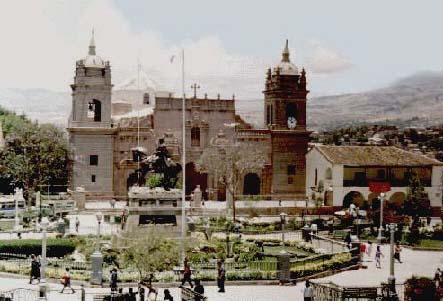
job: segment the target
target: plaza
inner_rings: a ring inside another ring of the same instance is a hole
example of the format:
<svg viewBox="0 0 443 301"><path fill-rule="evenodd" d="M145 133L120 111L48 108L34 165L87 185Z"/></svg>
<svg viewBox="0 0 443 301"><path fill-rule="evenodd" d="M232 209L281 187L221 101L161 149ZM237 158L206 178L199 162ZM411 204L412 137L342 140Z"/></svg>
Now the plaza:
<svg viewBox="0 0 443 301"><path fill-rule="evenodd" d="M205 294L209 300L220 301L224 300L233 301L250 301L254 300L261 301L267 301L271 299L285 301L302 300L304 284L304 282L300 282L295 285L260 285L259 282L253 285L244 284L240 285L232 284L228 282L226 288L226 293L217 293L217 289L214 283L205 283ZM315 282L332 282L338 285L347 286L378 286L380 282L387 281L389 270L389 250L387 245L383 245L382 252L386 255L382 260L382 269L376 269L373 257L370 262L364 262L368 269L353 270L344 272L323 278L312 280ZM436 267L443 267L443 252L414 251L405 248L402 253L403 264L395 264L395 273L398 284L402 282L414 275L420 275L432 278ZM36 285L28 285L28 278L17 277L11 279L9 275L0 274L0 290L5 291L20 288L36 289ZM62 285L54 280L49 283L51 293L48 296L48 300L75 300L79 300L79 292L80 286L74 283L73 287L78 291L73 296L67 293L62 295L58 293ZM87 299L92 301L92 295L109 292L109 288L93 288L85 287ZM180 293L178 288L174 287L169 287L175 299L179 300ZM163 289L168 287L163 283L159 289L159 297L162 297Z"/></svg>

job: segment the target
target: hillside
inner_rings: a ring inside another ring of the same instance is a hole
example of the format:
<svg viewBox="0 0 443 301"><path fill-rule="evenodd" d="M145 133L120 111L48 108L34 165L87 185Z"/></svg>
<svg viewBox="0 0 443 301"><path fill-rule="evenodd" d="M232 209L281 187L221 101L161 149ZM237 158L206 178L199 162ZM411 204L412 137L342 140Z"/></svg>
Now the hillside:
<svg viewBox="0 0 443 301"><path fill-rule="evenodd" d="M385 122L387 119L400 126L406 126L410 124L409 120L414 119L414 126L424 126L439 123L443 117L443 72L422 72L399 80L388 87L367 92L310 98L308 102L308 127L313 130L337 128L365 122ZM23 112L32 119L65 125L69 114L71 105L70 94L41 89L2 89L0 93L0 105L19 113ZM258 128L263 125L263 99L247 100L237 100L236 106L238 114Z"/></svg>
<svg viewBox="0 0 443 301"><path fill-rule="evenodd" d="M308 122L311 128L323 128L340 127L356 123L369 122L384 122L387 120L396 120L396 123L407 120L413 119L420 122L422 126L439 123L443 116L443 72L423 72L400 80L385 88L375 90L362 93L348 94L321 97L310 99L308 106Z"/></svg>

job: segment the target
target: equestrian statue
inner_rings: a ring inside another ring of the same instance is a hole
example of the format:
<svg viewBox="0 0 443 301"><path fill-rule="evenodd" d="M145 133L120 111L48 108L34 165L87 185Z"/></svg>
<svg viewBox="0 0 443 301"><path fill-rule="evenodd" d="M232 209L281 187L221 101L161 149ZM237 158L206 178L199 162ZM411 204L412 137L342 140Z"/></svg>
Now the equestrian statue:
<svg viewBox="0 0 443 301"><path fill-rule="evenodd" d="M148 155L146 149L140 147L132 148L133 161L139 164L139 166L134 172L129 175L127 182L128 189L129 187L136 186L142 187L146 185L146 179L148 174L162 174L161 186L166 190L170 190L176 186L178 179L178 175L182 170L182 166L172 160L168 150L164 144L164 139L159 139L159 144L154 154L149 156Z"/></svg>

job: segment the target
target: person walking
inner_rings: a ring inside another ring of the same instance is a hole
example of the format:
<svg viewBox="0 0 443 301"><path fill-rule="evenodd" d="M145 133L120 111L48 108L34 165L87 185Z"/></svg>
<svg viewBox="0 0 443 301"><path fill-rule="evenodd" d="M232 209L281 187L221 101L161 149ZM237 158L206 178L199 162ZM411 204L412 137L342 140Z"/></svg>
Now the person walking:
<svg viewBox="0 0 443 301"><path fill-rule="evenodd" d="M312 287L310 286L310 282L308 281L306 281L304 291L303 290L304 301L313 301L314 291Z"/></svg>
<svg viewBox="0 0 443 301"><path fill-rule="evenodd" d="M186 258L184 262L183 279L182 277L180 288L181 286L182 288L186 281L187 282L190 284L191 288L193 288L192 280L191 279L191 275L192 273L191 268Z"/></svg>
<svg viewBox="0 0 443 301"><path fill-rule="evenodd" d="M41 265L37 258L33 253L31 256L31 271L29 284L32 284L33 280L36 279L37 279L40 284L40 267Z"/></svg>
<svg viewBox="0 0 443 301"><path fill-rule="evenodd" d="M157 290L153 287L151 282L149 282L149 284L147 286L148 291L147 296L147 300L150 301L155 301L157 300L157 296L158 294Z"/></svg>
<svg viewBox="0 0 443 301"><path fill-rule="evenodd" d="M71 289L72 293L75 293L75 291L71 286L71 277L69 272L69 268L67 268L66 267L65 272L61 280L63 287L60 293L63 293L65 288L69 287Z"/></svg>
<svg viewBox="0 0 443 301"><path fill-rule="evenodd" d="M139 300L141 301L145 301L145 288L143 287L143 283L141 282L139 282L138 287Z"/></svg>
<svg viewBox="0 0 443 301"><path fill-rule="evenodd" d="M225 271L222 261L218 261L217 264L217 285L219 289L218 292L223 293L225 292Z"/></svg>
<svg viewBox="0 0 443 301"><path fill-rule="evenodd" d="M117 292L117 288L118 276L117 270L118 269L114 268L110 271L110 282L111 294L115 293Z"/></svg>
<svg viewBox="0 0 443 301"><path fill-rule="evenodd" d="M75 225L76 233L79 233L79 230L80 222L77 216L76 219Z"/></svg>
<svg viewBox="0 0 443 301"><path fill-rule="evenodd" d="M195 297L195 301L202 301L202 297L204 294L204 288L199 279L196 279L195 282L194 292L198 293L200 295Z"/></svg>
<svg viewBox="0 0 443 301"><path fill-rule="evenodd" d="M435 284L437 288L439 288L441 284L441 279L442 273L440 269L441 268L437 268L436 272L435 270L434 278Z"/></svg>
<svg viewBox="0 0 443 301"><path fill-rule="evenodd" d="M373 245L371 241L368 241L367 244L366 252L368 261L372 261L371 256L372 258L372 253Z"/></svg>
<svg viewBox="0 0 443 301"><path fill-rule="evenodd" d="M381 268L381 257L384 257L384 255L382 254L380 245L377 245L377 247L375 255L376 266L377 268Z"/></svg>
<svg viewBox="0 0 443 301"><path fill-rule="evenodd" d="M403 263L402 262L400 258L400 256L401 248L399 242L397 242L394 248L394 259L398 261L399 263Z"/></svg>
<svg viewBox="0 0 443 301"><path fill-rule="evenodd" d="M365 261L366 250L367 248L366 244L362 242L360 245L360 260L361 262Z"/></svg>

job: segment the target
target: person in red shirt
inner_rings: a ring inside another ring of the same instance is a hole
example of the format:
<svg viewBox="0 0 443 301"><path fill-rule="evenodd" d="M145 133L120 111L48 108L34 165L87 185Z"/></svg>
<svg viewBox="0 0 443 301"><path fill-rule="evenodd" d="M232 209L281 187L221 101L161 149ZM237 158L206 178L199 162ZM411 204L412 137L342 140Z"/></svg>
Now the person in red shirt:
<svg viewBox="0 0 443 301"><path fill-rule="evenodd" d="M364 260L364 256L366 252L366 245L365 243L361 243L360 246L360 259L362 263Z"/></svg>
<svg viewBox="0 0 443 301"><path fill-rule="evenodd" d="M191 279L191 275L192 273L191 268L187 260L185 258L184 264L183 277L181 281L181 287L188 281L191 287L192 289L193 287L192 281Z"/></svg>

